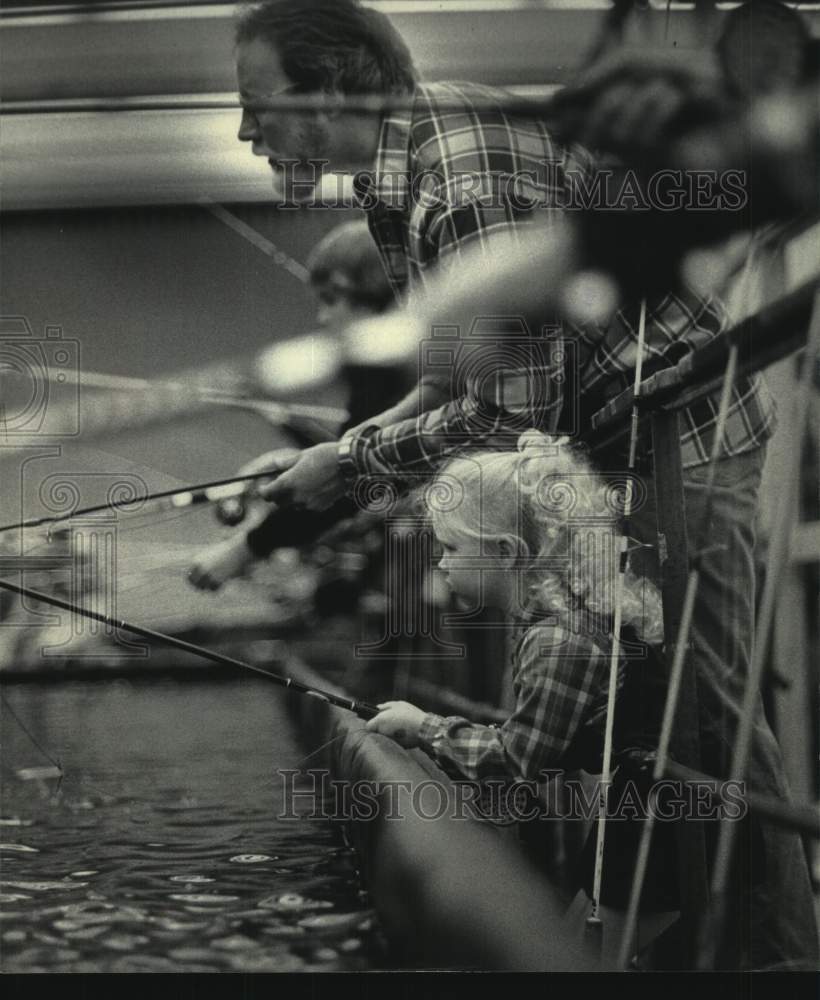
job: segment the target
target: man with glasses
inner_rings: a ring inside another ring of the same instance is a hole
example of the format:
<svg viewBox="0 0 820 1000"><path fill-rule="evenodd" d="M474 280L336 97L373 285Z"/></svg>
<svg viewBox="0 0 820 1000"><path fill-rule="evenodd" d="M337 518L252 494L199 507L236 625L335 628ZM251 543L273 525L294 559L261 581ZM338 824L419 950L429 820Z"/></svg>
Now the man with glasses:
<svg viewBox="0 0 820 1000"><path fill-rule="evenodd" d="M346 97L369 94L411 96L418 80L408 49L386 17L351 0L270 0L246 10L237 21L236 40L237 75L243 112L238 138L251 144L254 155L266 157L274 174L274 188L290 202L310 201L325 169L353 172L370 166L377 153L381 125L378 115L354 115L344 112L343 102ZM316 103L310 109L286 110L274 106L277 99L301 97Z"/></svg>
<svg viewBox="0 0 820 1000"><path fill-rule="evenodd" d="M570 150L557 143L535 114L515 115L506 110L510 97L503 92L471 84L420 84L406 45L385 16L355 0L267 0L240 16L237 29L237 68L243 116L238 137L271 164L276 192L288 202L321 205L320 182L326 171L353 173L354 202L363 210L397 300L406 302L432 273L460 273L466 252L498 233L516 233L538 222L549 227L572 196L571 179L591 174L592 158L578 147ZM323 443L306 450L293 468L271 487L270 497L281 503L293 499L296 486L299 503L314 510L329 506L346 491L341 471L347 447ZM387 414L373 415L367 426L385 427L453 406L452 372L423 373L417 388ZM531 386L529 396L547 401L555 413L532 413L523 425L557 420L558 396L547 387L553 373L544 358L551 355L543 343L532 346L533 359L514 373L517 394L524 379ZM486 403L498 416L455 431L460 445L466 436L485 440L504 425L504 386L497 385ZM344 109L345 103L365 97L395 99L379 114ZM307 99L301 110L283 108L276 100L297 94ZM516 431L522 428L521 412L514 419ZM440 412L446 436L448 413Z"/></svg>

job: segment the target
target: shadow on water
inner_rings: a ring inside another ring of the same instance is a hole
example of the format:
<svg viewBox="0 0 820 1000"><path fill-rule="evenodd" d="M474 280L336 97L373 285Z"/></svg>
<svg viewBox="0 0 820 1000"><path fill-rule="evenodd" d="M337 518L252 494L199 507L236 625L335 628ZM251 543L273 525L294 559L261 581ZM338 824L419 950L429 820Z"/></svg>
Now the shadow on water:
<svg viewBox="0 0 820 1000"><path fill-rule="evenodd" d="M373 967L378 949L371 915L357 878L354 856L326 820L283 818L283 782L276 769L296 767L303 754L277 691L256 678L226 682L154 680L4 686L5 698L36 739L62 764L64 777L55 796L57 782L31 776L46 762L3 705L2 822L0 826L2 971L125 972L356 970Z"/></svg>

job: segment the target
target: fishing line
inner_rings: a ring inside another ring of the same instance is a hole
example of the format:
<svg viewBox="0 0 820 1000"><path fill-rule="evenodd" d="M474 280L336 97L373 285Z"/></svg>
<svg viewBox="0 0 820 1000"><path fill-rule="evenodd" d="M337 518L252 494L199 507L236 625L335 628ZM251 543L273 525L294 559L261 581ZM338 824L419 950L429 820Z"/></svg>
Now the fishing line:
<svg viewBox="0 0 820 1000"><path fill-rule="evenodd" d="M356 749L370 734L369 730L363 729L355 733L343 732L338 734L293 764L292 768L298 768L308 760L334 743L346 737L352 739L358 737L358 742L352 744L352 748ZM268 781L265 782L259 787L266 788L274 784L275 778L271 777ZM275 769L276 774L282 773Z"/></svg>
<svg viewBox="0 0 820 1000"><path fill-rule="evenodd" d="M587 924L600 927L601 921L599 916L603 883L605 838L610 787L612 783L612 762L616 705L620 661L623 654L621 646L621 631L625 593L626 574L628 567L630 518L632 514L633 487L640 416L638 402L641 389L646 330L647 309L645 299L641 301L639 316L636 365L634 377L628 462L623 511L623 533L621 537L609 663L609 676L600 791L593 878L592 905Z"/></svg>
<svg viewBox="0 0 820 1000"><path fill-rule="evenodd" d="M292 766L299 767L307 761L331 745L349 734L343 732L333 737L299 760Z"/></svg>
<svg viewBox="0 0 820 1000"><path fill-rule="evenodd" d="M140 531L156 526L174 523L178 519L195 512L201 512L203 507L191 506L186 508L170 512L163 515L158 515L148 520L148 515L137 515L147 518L141 523L132 524L130 521L118 525L118 531L123 533Z"/></svg>
<svg viewBox="0 0 820 1000"><path fill-rule="evenodd" d="M14 710L3 692L0 689L0 700L36 749L56 768L59 774L58 782L52 797L52 801L58 796L64 775L63 768L58 758L52 756L33 735Z"/></svg>

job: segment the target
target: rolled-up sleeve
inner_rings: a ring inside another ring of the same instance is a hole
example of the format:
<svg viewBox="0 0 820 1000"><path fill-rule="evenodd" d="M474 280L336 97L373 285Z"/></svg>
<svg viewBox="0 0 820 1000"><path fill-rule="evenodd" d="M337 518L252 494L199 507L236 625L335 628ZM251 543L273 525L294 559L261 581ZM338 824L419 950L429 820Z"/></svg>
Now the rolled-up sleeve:
<svg viewBox="0 0 820 1000"><path fill-rule="evenodd" d="M420 729L420 746L447 771L475 781L497 778L516 780L537 780L543 771L563 766L570 747L581 729L599 723L605 709L609 659L594 643L556 627L534 627L526 634L519 651L513 682L517 705L510 718L500 727L480 725L459 717L426 716Z"/></svg>

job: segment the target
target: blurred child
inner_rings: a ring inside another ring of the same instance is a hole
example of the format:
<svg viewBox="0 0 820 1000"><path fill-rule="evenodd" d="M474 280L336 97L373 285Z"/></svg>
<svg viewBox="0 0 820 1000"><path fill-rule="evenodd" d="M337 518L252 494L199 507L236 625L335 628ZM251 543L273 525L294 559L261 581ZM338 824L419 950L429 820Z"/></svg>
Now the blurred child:
<svg viewBox="0 0 820 1000"><path fill-rule="evenodd" d="M395 300L376 248L365 221L352 221L336 227L319 242L308 259L311 285L318 299L316 327L339 338L350 325L384 312ZM188 579L196 588L216 590L228 580L244 574L254 561L267 558L273 550L283 545L299 547L339 520L334 512L324 518L316 518L306 512L274 510L249 528L234 531L228 539L204 550L189 571ZM348 388L350 417L345 429L356 425L372 414L378 414L397 401L409 385L404 372L361 356L352 357L342 349L344 360L340 373ZM294 462L299 452L285 454L281 449L258 457L239 471L249 474Z"/></svg>

